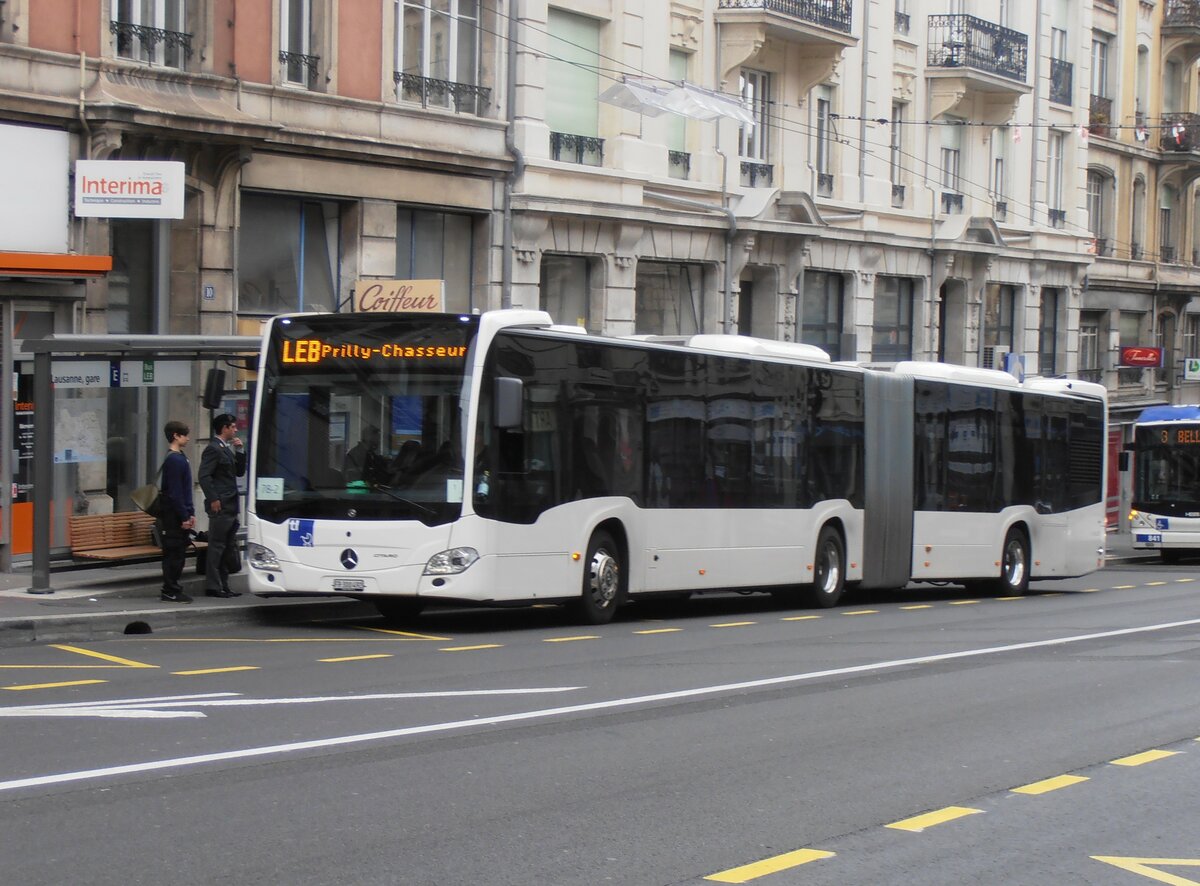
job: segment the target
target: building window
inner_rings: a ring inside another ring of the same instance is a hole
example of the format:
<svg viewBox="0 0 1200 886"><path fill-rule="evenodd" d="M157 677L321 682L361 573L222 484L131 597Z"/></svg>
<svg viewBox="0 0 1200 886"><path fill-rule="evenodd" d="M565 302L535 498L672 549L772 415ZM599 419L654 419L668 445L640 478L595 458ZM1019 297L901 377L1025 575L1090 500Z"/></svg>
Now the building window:
<svg viewBox="0 0 1200 886"><path fill-rule="evenodd" d="M182 69L192 53L192 34L187 32L186 10L184 0L115 0L112 4L112 18L109 29L114 38L116 53L119 57ZM0 2L0 18L3 18L3 4Z"/></svg>
<svg viewBox="0 0 1200 886"><path fill-rule="evenodd" d="M912 353L913 296L914 288L913 280L880 275L876 278L874 306L871 359L883 362L890 362L911 359Z"/></svg>
<svg viewBox="0 0 1200 886"><path fill-rule="evenodd" d="M833 140L832 99L832 89L828 86L820 86L815 90L816 100L815 162L818 178L817 193L823 196L831 196L833 191L833 182L831 160Z"/></svg>
<svg viewBox="0 0 1200 886"><path fill-rule="evenodd" d="M1176 320L1174 313L1165 312L1158 315L1156 327L1155 344L1161 351L1162 357L1162 366L1155 370L1156 380L1159 384L1170 385L1173 379L1175 357L1173 347L1175 338Z"/></svg>
<svg viewBox="0 0 1200 886"><path fill-rule="evenodd" d="M668 171L671 178L688 179L690 175L691 156L688 152L688 121L683 115L669 114L667 125ZM682 82L687 80L690 60L690 54L679 49L670 49L668 63L668 73L671 81Z"/></svg>
<svg viewBox="0 0 1200 886"><path fill-rule="evenodd" d="M1099 97L1108 97L1108 72L1109 40L1107 36L1095 35L1092 42L1091 73L1091 95Z"/></svg>
<svg viewBox="0 0 1200 886"><path fill-rule="evenodd" d="M1007 194L1008 186L1007 171L1007 131L1001 127L992 130L991 138L992 160L991 176L989 184L990 193L993 201L994 217L999 221L1007 220L1008 199Z"/></svg>
<svg viewBox="0 0 1200 886"><path fill-rule="evenodd" d="M638 261L635 297L636 308L635 334L690 335L700 332L704 327L704 286L702 265L694 264Z"/></svg>
<svg viewBox="0 0 1200 886"><path fill-rule="evenodd" d="M1131 229L1132 233L1132 240L1130 246L1130 259L1135 260L1143 260L1145 249L1146 184L1144 179L1140 176L1135 179L1133 188Z"/></svg>
<svg viewBox="0 0 1200 886"><path fill-rule="evenodd" d="M1159 261L1173 264L1176 260L1173 210L1176 202L1176 193L1173 187L1164 184L1160 190L1159 227Z"/></svg>
<svg viewBox="0 0 1200 886"><path fill-rule="evenodd" d="M743 103L754 117L754 124L749 126L743 125L739 131L739 155L741 159L741 183L743 187L770 186L773 182L773 170L769 162L769 151L771 102L770 98L771 78L769 73L743 69L740 74L740 91Z"/></svg>
<svg viewBox="0 0 1200 886"><path fill-rule="evenodd" d="M280 58L282 79L286 83L315 88L320 57L312 52L313 25L311 0L280 0Z"/></svg>
<svg viewBox="0 0 1200 886"><path fill-rule="evenodd" d="M941 151L940 155L941 169L941 182L944 191L957 194L961 192L960 168L961 164L963 121L951 118L947 118L946 122L941 127Z"/></svg>
<svg viewBox="0 0 1200 886"><path fill-rule="evenodd" d="M1183 338L1183 356L1192 359L1200 358L1200 314L1186 314Z"/></svg>
<svg viewBox="0 0 1200 886"><path fill-rule="evenodd" d="M1014 344L1014 324L1016 297L1016 286L993 283L986 284L983 309L983 329L984 363L985 368L1003 368L997 360L988 360L989 349L1002 348L1012 352Z"/></svg>
<svg viewBox="0 0 1200 886"><path fill-rule="evenodd" d="M805 271L800 336L801 343L814 345L826 351L833 361L843 359L841 352L841 338L843 319L844 280L843 275L820 271Z"/></svg>
<svg viewBox="0 0 1200 886"><path fill-rule="evenodd" d="M474 217L467 215L400 207L397 212L396 275L398 279L441 279L444 283L444 310L451 312L469 312L475 305L473 299L473 237Z"/></svg>
<svg viewBox="0 0 1200 886"><path fill-rule="evenodd" d="M1057 341L1057 328L1060 293L1058 289L1046 287L1041 290L1041 303L1039 317L1039 363L1038 372L1044 376L1055 376L1057 369L1056 351Z"/></svg>
<svg viewBox="0 0 1200 886"><path fill-rule="evenodd" d="M108 275L107 329L109 333L151 334L155 332L155 312L154 281L156 269L155 221L143 219L112 219L109 223L112 246L112 269Z"/></svg>
<svg viewBox="0 0 1200 886"><path fill-rule="evenodd" d="M1047 199L1047 204L1052 214L1052 224L1055 217L1053 213L1063 213L1063 166L1065 142L1065 133L1051 130L1048 140Z"/></svg>
<svg viewBox="0 0 1200 886"><path fill-rule="evenodd" d="M1146 344L1141 339L1141 331L1143 315L1139 313L1129 312L1121 312L1119 319L1119 344L1122 348ZM1121 385L1143 385L1144 368L1120 368L1118 372L1118 380Z"/></svg>
<svg viewBox="0 0 1200 886"><path fill-rule="evenodd" d="M403 100L420 102L424 107L441 107L478 114L482 113L490 99L491 90L479 87L480 29L478 0L395 0L396 29L395 70L399 79L399 95Z"/></svg>
<svg viewBox="0 0 1200 886"><path fill-rule="evenodd" d="M904 159L904 146L903 133L907 107L906 103L898 102L892 102L892 113L889 150L889 165L890 179L893 185L903 185L906 181Z"/></svg>
<svg viewBox="0 0 1200 886"><path fill-rule="evenodd" d="M597 324L593 324L590 305L592 259L582 256L544 254L542 258L540 278L541 306L556 323L584 326L590 332L601 332Z"/></svg>
<svg viewBox="0 0 1200 886"><path fill-rule="evenodd" d="M242 192L241 199L238 263L238 309L240 313L265 315L308 310L332 312L338 308L339 272L340 213L337 203Z"/></svg>
<svg viewBox="0 0 1200 886"><path fill-rule="evenodd" d="M1103 377L1103 371L1100 360L1100 331L1104 318L1103 312L1085 312L1080 313L1079 352L1079 367L1078 374L1080 379L1100 383Z"/></svg>
<svg viewBox="0 0 1200 886"><path fill-rule="evenodd" d="M603 164L603 142L599 137L599 78L600 24L597 20L552 8L548 12L549 54L546 64L546 121L551 133L551 157L555 160L598 166Z"/></svg>

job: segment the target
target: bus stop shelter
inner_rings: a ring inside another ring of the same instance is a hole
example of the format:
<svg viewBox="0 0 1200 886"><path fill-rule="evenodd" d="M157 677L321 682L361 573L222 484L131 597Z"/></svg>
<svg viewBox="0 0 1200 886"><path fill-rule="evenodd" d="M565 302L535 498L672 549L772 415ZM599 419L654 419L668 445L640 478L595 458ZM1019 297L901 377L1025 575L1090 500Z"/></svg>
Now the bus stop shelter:
<svg viewBox="0 0 1200 886"><path fill-rule="evenodd" d="M34 400L33 521L32 581L28 593L43 594L54 592L50 585L55 421L56 409L52 368L58 364L107 360L115 362L131 360L158 361L245 360L250 357L257 359L262 344L259 336L88 335L64 334L23 342L21 351L33 355L34 370L33 389ZM13 430L11 424L5 427L6 440L0 441L0 450L9 462L13 449ZM11 488L6 488L3 495L11 504ZM9 463L6 476L12 476L12 467Z"/></svg>

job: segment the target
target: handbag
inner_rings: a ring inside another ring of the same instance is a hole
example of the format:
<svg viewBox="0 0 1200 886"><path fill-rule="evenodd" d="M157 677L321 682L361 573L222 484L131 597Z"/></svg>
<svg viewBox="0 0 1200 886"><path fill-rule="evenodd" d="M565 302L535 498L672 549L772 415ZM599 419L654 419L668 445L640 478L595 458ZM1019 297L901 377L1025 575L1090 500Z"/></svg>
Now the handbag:
<svg viewBox="0 0 1200 886"><path fill-rule="evenodd" d="M162 516L163 510L162 494L157 485L152 483L137 488L131 492L130 496L133 502L138 509L156 518Z"/></svg>

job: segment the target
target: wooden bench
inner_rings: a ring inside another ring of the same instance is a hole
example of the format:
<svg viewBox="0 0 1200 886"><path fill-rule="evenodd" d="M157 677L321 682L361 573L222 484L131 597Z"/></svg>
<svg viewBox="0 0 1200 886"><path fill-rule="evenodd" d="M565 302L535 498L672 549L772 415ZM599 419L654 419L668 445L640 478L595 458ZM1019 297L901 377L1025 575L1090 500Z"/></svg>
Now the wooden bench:
<svg viewBox="0 0 1200 886"><path fill-rule="evenodd" d="M68 517L68 534L71 553L74 558L112 562L124 560L152 559L161 557L162 551L153 541L151 533L155 518L140 511L90 515L72 515ZM193 542L196 552L207 547L207 542Z"/></svg>

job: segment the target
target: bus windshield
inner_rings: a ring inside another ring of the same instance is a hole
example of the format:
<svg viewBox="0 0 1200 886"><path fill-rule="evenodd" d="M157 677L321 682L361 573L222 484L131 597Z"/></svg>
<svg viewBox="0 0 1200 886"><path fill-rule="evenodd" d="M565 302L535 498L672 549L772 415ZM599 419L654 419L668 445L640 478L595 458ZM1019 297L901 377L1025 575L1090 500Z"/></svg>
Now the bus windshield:
<svg viewBox="0 0 1200 886"><path fill-rule="evenodd" d="M435 526L458 518L463 496L463 437L467 367L479 321L470 316L341 314L282 318L274 322L267 349L256 446L257 457L253 507L259 517L277 524L291 518L327 518L369 520L413 519Z"/></svg>
<svg viewBox="0 0 1200 886"><path fill-rule="evenodd" d="M1139 510L1162 511L1165 504L1187 511L1200 511L1200 424L1172 424L1140 427L1136 431L1136 468L1133 506Z"/></svg>

